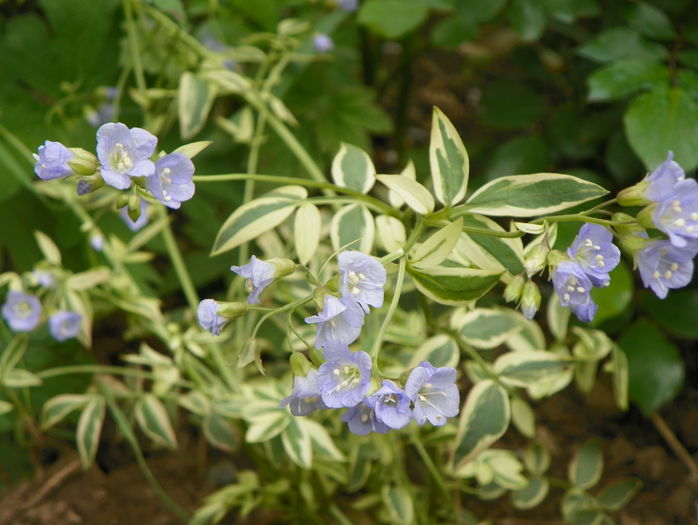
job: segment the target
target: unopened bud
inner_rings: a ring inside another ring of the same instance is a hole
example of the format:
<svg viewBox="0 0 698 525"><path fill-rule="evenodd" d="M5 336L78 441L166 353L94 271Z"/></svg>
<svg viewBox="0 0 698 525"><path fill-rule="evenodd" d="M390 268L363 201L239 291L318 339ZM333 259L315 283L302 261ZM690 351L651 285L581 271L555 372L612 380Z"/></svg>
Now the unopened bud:
<svg viewBox="0 0 698 525"><path fill-rule="evenodd" d="M243 316L247 312L249 307L248 304L239 302L228 302L218 301L218 314L223 317L230 320Z"/></svg>
<svg viewBox="0 0 698 525"><path fill-rule="evenodd" d="M625 213L618 212L613 214L612 219L614 223L614 228L619 236L642 235L646 230L638 224L636 218Z"/></svg>
<svg viewBox="0 0 698 525"><path fill-rule="evenodd" d="M528 281L524 286L521 298L520 308L522 313L526 319L531 320L540 307L541 301L541 295L537 286L533 281Z"/></svg>
<svg viewBox="0 0 698 525"><path fill-rule="evenodd" d="M96 173L98 165L97 159L93 154L81 148L68 148L75 156L73 157L67 162L69 166L76 174L83 175L91 175Z"/></svg>
<svg viewBox="0 0 698 525"><path fill-rule="evenodd" d="M545 266L549 251L544 242L541 242L533 247L526 255L524 261L524 266L528 275L531 276L536 274L543 270Z"/></svg>
<svg viewBox="0 0 698 525"><path fill-rule="evenodd" d="M619 240L620 244L624 251L634 256L637 252L643 250L646 246L650 239L639 235L620 235Z"/></svg>
<svg viewBox="0 0 698 525"><path fill-rule="evenodd" d="M119 209L123 208L129 204L129 195L125 193L120 193L117 197L116 201L115 202L115 206L118 210Z"/></svg>
<svg viewBox="0 0 698 525"><path fill-rule="evenodd" d="M138 220L141 214L141 197L136 194L131 194L128 198L128 208L127 212L130 219L135 222Z"/></svg>
<svg viewBox="0 0 698 525"><path fill-rule="evenodd" d="M524 276L520 274L513 277L509 282L506 287L504 291L504 299L508 302L515 302L519 300L524 287L525 281Z"/></svg>
<svg viewBox="0 0 698 525"><path fill-rule="evenodd" d="M300 352L293 352L290 357L290 366L292 373L297 376L305 377L309 372L313 368L310 362L305 355Z"/></svg>
<svg viewBox="0 0 698 525"><path fill-rule="evenodd" d="M569 260L569 257L565 253L558 250L553 250L548 253L547 259L547 264L553 268L558 266L561 262Z"/></svg>
<svg viewBox="0 0 698 525"><path fill-rule="evenodd" d="M100 175L94 175L82 177L78 182L77 187L77 195L81 196L95 191L104 185L104 181Z"/></svg>
<svg viewBox="0 0 698 525"><path fill-rule="evenodd" d="M631 206L643 206L649 204L651 201L644 196L650 184L650 181L642 181L632 186L624 189L619 192L617 196L617 201L619 205L628 207Z"/></svg>

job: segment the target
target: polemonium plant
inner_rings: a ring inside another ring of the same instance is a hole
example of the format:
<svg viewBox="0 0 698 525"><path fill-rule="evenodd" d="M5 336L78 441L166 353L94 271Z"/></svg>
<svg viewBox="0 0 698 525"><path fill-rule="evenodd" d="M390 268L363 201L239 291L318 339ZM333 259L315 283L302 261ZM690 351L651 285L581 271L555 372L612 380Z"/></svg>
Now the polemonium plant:
<svg viewBox="0 0 698 525"><path fill-rule="evenodd" d="M322 399L318 386L318 375L316 369L309 369L307 376L295 376L294 380L292 393L281 401L280 406L289 406L291 413L296 416L306 416L318 410L327 408Z"/></svg>
<svg viewBox="0 0 698 525"><path fill-rule="evenodd" d="M343 354L345 348L359 337L364 321L364 313L357 303L351 298L347 297L338 298L326 294L322 311L317 314L306 318L305 322L309 324L317 324L315 347L325 350L325 357L329 359L336 354Z"/></svg>
<svg viewBox="0 0 698 525"><path fill-rule="evenodd" d="M248 280L250 291L248 298L249 304L258 304L260 301L259 296L273 281L275 277L275 268L273 264L259 259L252 255L250 262L246 265L238 266L233 265L230 269L234 272Z"/></svg>
<svg viewBox="0 0 698 525"><path fill-rule="evenodd" d="M597 224L585 223L580 229L572 244L566 251L570 258L580 266L593 285L599 287L606 287L610 282L609 273L620 263L620 249L613 244L613 234L605 227Z"/></svg>
<svg viewBox="0 0 698 525"><path fill-rule="evenodd" d="M220 335L222 329L228 320L219 315L219 303L212 299L204 299L199 304L197 311L197 319L201 327L215 335Z"/></svg>
<svg viewBox="0 0 698 525"><path fill-rule="evenodd" d="M13 290L8 293L5 303L2 308L2 314L8 324L13 331L23 332L32 331L37 327L41 319L42 308L39 300L36 296L22 292Z"/></svg>
<svg viewBox="0 0 698 525"><path fill-rule="evenodd" d="M669 290L681 288L689 284L692 277L694 265L693 260L698 253L698 240L688 240L685 246L679 247L675 246L668 240L661 239L649 241L646 246L635 254L635 260L644 286L651 289L661 300L667 296Z"/></svg>
<svg viewBox="0 0 698 525"><path fill-rule="evenodd" d="M672 192L663 200L657 204L652 213L652 218L656 227L668 236L672 244L677 247L683 247L687 245L690 239L698 239L698 182L692 179L685 179L676 183Z"/></svg>
<svg viewBox="0 0 698 525"><path fill-rule="evenodd" d="M146 178L146 185L149 191L161 202L166 206L177 210L184 201L191 199L195 192L195 186L192 180L195 168L191 160L184 154L175 152L163 156L156 161L153 174Z"/></svg>
<svg viewBox="0 0 698 525"><path fill-rule="evenodd" d="M339 254L338 259L340 274L340 288L344 296L353 298L362 308L365 313L369 313L369 305L379 309L383 305L384 293L383 287L386 281L386 271L384 267L378 260L371 256L357 251L344 251Z"/></svg>
<svg viewBox="0 0 698 525"><path fill-rule="evenodd" d="M376 419L389 427L393 429L399 429L404 427L411 421L412 417L411 401L407 394L392 381L387 379L383 380L381 388L369 397L366 403L374 408Z"/></svg>
<svg viewBox="0 0 698 525"><path fill-rule="evenodd" d="M592 299L590 294L593 284L580 265L571 261L562 261L553 269L552 279L555 290L560 299L561 305L570 308L581 321L588 322L592 320L598 308Z"/></svg>
<svg viewBox="0 0 698 525"><path fill-rule="evenodd" d="M79 333L81 324L82 316L76 312L66 310L62 310L53 313L49 318L49 329L52 336L59 341L64 341L74 337Z"/></svg>

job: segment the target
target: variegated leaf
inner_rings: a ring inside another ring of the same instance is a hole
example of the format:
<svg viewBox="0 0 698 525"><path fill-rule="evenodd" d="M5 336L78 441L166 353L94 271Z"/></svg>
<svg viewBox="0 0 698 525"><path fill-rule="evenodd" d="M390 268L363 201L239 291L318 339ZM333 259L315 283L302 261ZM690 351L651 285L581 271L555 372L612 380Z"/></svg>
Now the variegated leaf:
<svg viewBox="0 0 698 525"><path fill-rule="evenodd" d="M195 135L205 124L212 104L215 97L215 90L204 80L189 71L185 71L181 76L179 81L178 96L178 113L180 124L180 134L183 139L188 139Z"/></svg>
<svg viewBox="0 0 698 525"><path fill-rule="evenodd" d="M499 357L493 365L496 372L504 382L512 386L526 387L548 381L567 373L572 367L571 360L563 356L543 351L522 351L507 353Z"/></svg>
<svg viewBox="0 0 698 525"><path fill-rule="evenodd" d="M177 447L177 441L169 416L165 407L157 397L150 393L146 393L137 401L134 409L136 420L145 434L158 444L173 449Z"/></svg>
<svg viewBox="0 0 698 525"><path fill-rule="evenodd" d="M477 348L484 349L494 348L503 343L511 336L522 328L510 311L482 308L478 308L470 311L461 309L455 310L451 318L451 327L459 333L467 343Z"/></svg>
<svg viewBox="0 0 698 525"><path fill-rule="evenodd" d="M173 151L173 153L181 153L185 155L190 158L193 158L213 143L212 141L197 141L191 143L185 144L180 146Z"/></svg>
<svg viewBox="0 0 698 525"><path fill-rule="evenodd" d="M588 489L594 486L599 480L603 471L603 457L600 445L594 441L587 441L581 448L575 456L569 466L568 475L570 481L573 485L584 489Z"/></svg>
<svg viewBox="0 0 698 525"><path fill-rule="evenodd" d="M512 493L512 504L519 509L529 509L534 507L541 503L545 498L549 489L549 483L547 479L543 477L533 477L528 480L527 486Z"/></svg>
<svg viewBox="0 0 698 525"><path fill-rule="evenodd" d="M446 206L450 206L459 203L465 196L469 174L469 156L456 129L442 111L435 107L433 112L431 136L429 151L430 164L435 194L438 200Z"/></svg>
<svg viewBox="0 0 698 525"><path fill-rule="evenodd" d="M464 245L459 245L458 249L463 251L466 256L478 266L485 269L494 269L498 268L505 269L515 275L522 273L524 269L524 263L523 244L521 238L511 238L497 237L493 235L469 232L465 231L461 237L467 241ZM480 215L467 214L463 218L463 227L477 228L499 232L507 231L491 219Z"/></svg>
<svg viewBox="0 0 698 525"><path fill-rule="evenodd" d="M446 259L452 251L458 241L462 228L463 220L460 218L454 222L447 225L432 235L415 250L411 260L411 266L419 268L426 268L436 266Z"/></svg>
<svg viewBox="0 0 698 525"><path fill-rule="evenodd" d="M377 240L388 253L395 252L403 247L406 241L406 231L403 223L397 218L385 215L381 215L376 217Z"/></svg>
<svg viewBox="0 0 698 525"><path fill-rule="evenodd" d="M290 418L290 422L281 435L281 438L284 449L291 460L300 467L306 469L310 469L312 465L312 439L307 427L301 423L299 418Z"/></svg>
<svg viewBox="0 0 698 525"><path fill-rule="evenodd" d="M344 249L351 250L357 250L366 253L370 253L373 245L375 231L375 227L373 217L365 206L358 204L351 204L344 207L337 212L332 219L330 233L332 244L334 250Z"/></svg>
<svg viewBox="0 0 698 525"><path fill-rule="evenodd" d="M317 207L313 204L309 202L301 203L296 212L294 223L294 230L295 248L298 259L301 264L307 264L316 252L319 242L322 223L320 213Z"/></svg>
<svg viewBox="0 0 698 525"><path fill-rule="evenodd" d="M460 353L458 346L452 338L444 334L440 334L426 340L411 357L408 368L413 368L419 365L423 361L427 361L436 367L456 367L459 361Z"/></svg>
<svg viewBox="0 0 698 525"><path fill-rule="evenodd" d="M43 406L41 412L41 428L45 430L59 422L72 412L82 408L92 399L92 396L79 394L62 394L49 399Z"/></svg>
<svg viewBox="0 0 698 525"><path fill-rule="evenodd" d="M375 183L376 170L368 154L358 147L351 144L342 143L339 151L333 159L331 170L333 179L336 185L354 190L365 194L369 192Z"/></svg>
<svg viewBox="0 0 698 525"><path fill-rule="evenodd" d="M61 254L59 249L50 237L40 231L35 231L34 234L36 240L42 253L47 260L53 264L60 266L61 264Z"/></svg>
<svg viewBox="0 0 698 525"><path fill-rule="evenodd" d="M413 268L409 268L409 273L419 291L431 299L439 303L449 305L459 305L478 298L483 295L498 282L501 272L496 272L476 269L441 267L433 267L423 271Z"/></svg>
<svg viewBox="0 0 698 525"><path fill-rule="evenodd" d="M399 208L405 204L405 201L398 193L391 189L388 189L388 200L391 205L395 208ZM416 181L416 172L413 161L410 159L405 167L400 174L402 176Z"/></svg>
<svg viewBox="0 0 698 525"><path fill-rule="evenodd" d="M377 175L376 179L400 196L406 203L411 208L418 214L423 215L430 213L434 210L435 202L430 192L421 184L414 180L402 175Z"/></svg>
<svg viewBox="0 0 698 525"><path fill-rule="evenodd" d="M82 466L85 469L89 468L93 462L98 448L101 431L103 424L106 410L104 398L97 396L91 396L90 400L82 412L79 419L76 434L76 442Z"/></svg>
<svg viewBox="0 0 698 525"><path fill-rule="evenodd" d="M204 434L207 440L215 447L227 452L231 452L237 448L238 444L238 440L233 427L229 420L214 412L207 415L204 419L203 428Z"/></svg>

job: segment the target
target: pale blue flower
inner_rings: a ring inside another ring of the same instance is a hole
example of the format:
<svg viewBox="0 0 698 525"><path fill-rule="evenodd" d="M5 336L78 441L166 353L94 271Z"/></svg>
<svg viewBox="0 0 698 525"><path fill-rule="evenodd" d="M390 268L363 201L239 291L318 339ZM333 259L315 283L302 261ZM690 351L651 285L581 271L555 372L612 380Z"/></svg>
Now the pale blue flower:
<svg viewBox="0 0 698 525"><path fill-rule="evenodd" d="M128 208L126 207L121 208L120 213L121 218L127 226L131 231L135 232L143 228L148 222L148 211L150 204L146 200L142 199L140 201L140 213L137 220L133 221L130 217L128 213Z"/></svg>
<svg viewBox="0 0 698 525"><path fill-rule="evenodd" d="M49 331L54 338L59 341L64 341L74 337L79 333L81 324L82 316L74 311L61 310L54 313L49 317Z"/></svg>
<svg viewBox="0 0 698 525"><path fill-rule="evenodd" d="M673 159L673 152L669 151L666 160L645 179L650 183L645 192L645 197L655 202L661 201L667 198L674 190L676 184L685 178L684 170Z"/></svg>
<svg viewBox="0 0 698 525"><path fill-rule="evenodd" d="M33 270L32 275L38 285L45 288L53 288L55 284L55 280L52 274L44 270Z"/></svg>
<svg viewBox="0 0 698 525"><path fill-rule="evenodd" d="M389 432L390 428L378 418L372 405L365 400L354 406L348 409L341 417L342 421L346 422L350 431L354 434L364 436L374 432L382 434Z"/></svg>
<svg viewBox="0 0 698 525"><path fill-rule="evenodd" d="M150 159L154 152L157 144L157 138L147 131L140 128L128 128L124 123L108 123L101 126L97 132L97 152L100 163L100 172L105 182L114 188L122 190L131 187L131 177L148 177L154 173L155 165Z"/></svg>
<svg viewBox="0 0 698 525"><path fill-rule="evenodd" d="M317 34L313 39L313 45L315 50L319 53L327 53L331 52L334 48L334 43L332 39L328 35L324 34Z"/></svg>
<svg viewBox="0 0 698 525"><path fill-rule="evenodd" d="M9 291L5 302L2 308L2 314L12 330L19 332L25 332L34 330L38 325L40 321L42 310L41 304L38 298L32 295L17 291Z"/></svg>
<svg viewBox="0 0 698 525"><path fill-rule="evenodd" d="M43 180L49 180L66 177L75 173L68 164L68 161L75 157L75 154L62 144L57 142L46 140L44 144L38 148L38 154L33 154L36 161L34 169L37 176Z"/></svg>
<svg viewBox="0 0 698 525"><path fill-rule="evenodd" d="M296 416L306 416L319 409L328 408L323 401L318 386L318 375L316 369L310 369L308 373L305 377L295 376L293 390L290 396L283 399L279 405L283 407L289 405L291 413Z"/></svg>
<svg viewBox="0 0 698 525"><path fill-rule="evenodd" d="M698 239L698 183L693 179L684 179L675 184L674 191L663 200L657 203L652 213L652 219L656 227L667 235L674 246L683 247L687 245L690 239Z"/></svg>
<svg viewBox="0 0 698 525"><path fill-rule="evenodd" d="M148 189L160 202L169 207L175 209L179 208L183 202L192 198L195 191L195 186L192 180L194 172L194 166L191 160L184 154L175 152L164 156L156 161L154 174L146 178L146 185Z"/></svg>
<svg viewBox="0 0 698 525"><path fill-rule="evenodd" d="M384 267L378 260L371 256L357 251L346 251L339 254L338 259L340 274L340 289L343 295L351 297L359 303L365 313L369 313L369 306L379 308L383 305L384 295L384 287L386 280L386 271Z"/></svg>
<svg viewBox="0 0 698 525"><path fill-rule="evenodd" d="M325 295L323 310L316 315L305 318L305 322L309 324L317 324L316 348L322 348L326 359L331 359L336 352L340 353L359 337L364 321L364 314L360 307L353 299L345 297L339 298L329 295Z"/></svg>
<svg viewBox="0 0 698 525"><path fill-rule="evenodd" d="M453 367L442 367L436 368L425 360L420 365L413 369L408 378L405 385L405 393L414 404L413 417L416 423L421 426L427 421L436 426L443 426L446 422L447 418L456 416L459 411L460 397L458 389L455 383L456 371Z"/></svg>
<svg viewBox="0 0 698 525"><path fill-rule="evenodd" d="M248 264L241 266L231 266L230 270L249 280L250 293L248 299L248 304L258 304L260 301L259 296L263 290L271 284L275 277L276 269L273 264L258 259L253 255Z"/></svg>
<svg viewBox="0 0 698 525"><path fill-rule="evenodd" d="M691 240L683 247L674 246L669 240L662 239L651 241L641 250L635 254L635 260L644 286L651 289L660 299L664 299L668 294L668 290L681 288L689 284L692 278L694 264L693 259L698 253L698 240Z"/></svg>
<svg viewBox="0 0 698 525"><path fill-rule="evenodd" d="M606 228L600 224L585 223L580 229L572 244L567 251L568 256L581 267L591 281L594 286L601 287L609 286L610 281L609 273L620 263L620 250L613 243L613 234Z"/></svg>
<svg viewBox="0 0 698 525"><path fill-rule="evenodd" d="M582 268L577 263L570 261L562 261L553 269L552 279L555 290L559 297L561 305L570 308L581 321L588 322L592 320L597 310L597 306L591 298L590 293L593 286L592 282Z"/></svg>
<svg viewBox="0 0 698 525"><path fill-rule="evenodd" d="M410 399L405 392L392 381L387 380L383 380L381 388L369 397L367 403L374 408L377 420L394 429L399 429L404 427L409 423L412 418L412 411L410 407Z"/></svg>
<svg viewBox="0 0 698 525"><path fill-rule="evenodd" d="M104 248L104 239L103 235L95 234L90 237L90 244L95 251L101 252Z"/></svg>
<svg viewBox="0 0 698 525"><path fill-rule="evenodd" d="M371 370L372 364L370 356L365 352L361 351L355 352L345 349L344 351L334 353L332 359L321 365L318 371L318 385L323 402L329 407L334 408L355 406L363 400L370 386Z"/></svg>
<svg viewBox="0 0 698 525"><path fill-rule="evenodd" d="M197 311L197 319L201 327L215 335L219 335L227 320L218 314L219 308L219 304L214 299L205 299L200 302Z"/></svg>
<svg viewBox="0 0 698 525"><path fill-rule="evenodd" d="M356 11L358 8L358 0L339 0L338 3L340 9L344 11L351 12Z"/></svg>

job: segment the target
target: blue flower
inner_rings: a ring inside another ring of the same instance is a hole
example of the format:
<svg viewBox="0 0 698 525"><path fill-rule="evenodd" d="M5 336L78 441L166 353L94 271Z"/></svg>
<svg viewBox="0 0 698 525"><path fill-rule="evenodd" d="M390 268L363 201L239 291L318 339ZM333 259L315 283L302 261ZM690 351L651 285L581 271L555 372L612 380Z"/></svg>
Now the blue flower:
<svg viewBox="0 0 698 525"><path fill-rule="evenodd" d="M79 333L82 317L81 315L75 312L63 310L53 313L49 318L49 329L52 336L59 341L64 341L74 337Z"/></svg>
<svg viewBox="0 0 698 525"><path fill-rule="evenodd" d="M368 398L368 402L374 409L377 420L394 429L399 429L404 427L409 423L412 418L412 411L410 407L410 399L407 395L404 390L400 389L393 381L387 380L383 380L381 388Z"/></svg>
<svg viewBox="0 0 698 525"><path fill-rule="evenodd" d="M355 406L363 400L370 386L371 370L372 364L370 356L365 352L361 351L355 352L346 349L342 352L336 352L330 360L321 365L318 371L318 384L323 402L329 407L335 408Z"/></svg>
<svg viewBox="0 0 698 525"><path fill-rule="evenodd" d="M690 283L693 272L693 259L698 253L698 240L692 240L682 247L675 246L668 240L662 239L648 242L646 246L635 254L635 260L645 287L650 289L661 299L666 297L669 289L676 289L684 287Z"/></svg>
<svg viewBox="0 0 698 525"><path fill-rule="evenodd" d="M323 310L316 315L305 318L305 322L309 324L317 324L317 331L315 347L322 348L326 359L331 359L336 352L340 353L359 337L364 321L364 314L358 304L350 298L345 297L339 298L329 295L325 295Z"/></svg>
<svg viewBox="0 0 698 525"><path fill-rule="evenodd" d="M313 39L313 45L315 50L319 53L326 53L331 52L334 48L334 44L332 39L328 35L324 34L317 34Z"/></svg>
<svg viewBox="0 0 698 525"><path fill-rule="evenodd" d="M391 428L378 419L375 411L372 405L364 400L357 405L350 408L341 416L342 421L347 423L350 431L354 434L364 436L374 432L384 434L388 432Z"/></svg>
<svg viewBox="0 0 698 525"><path fill-rule="evenodd" d="M124 123L108 123L101 126L97 132L97 150L98 158L101 164L100 169L102 177L106 183L117 189L123 190L131 187L131 177L148 177L154 173L155 167L150 158L154 153L157 142L157 138L144 129L138 128L128 128Z"/></svg>
<svg viewBox="0 0 698 525"><path fill-rule="evenodd" d="M90 237L90 244L95 251L101 252L104 248L104 237L99 234L95 234Z"/></svg>
<svg viewBox="0 0 698 525"><path fill-rule="evenodd" d="M219 304L214 299L205 299L200 302L197 311L197 318L199 323L202 328L210 332L214 335L219 335L227 320L218 314L219 308Z"/></svg>
<svg viewBox="0 0 698 525"><path fill-rule="evenodd" d="M557 265L553 271L552 277L554 288L560 299L561 305L570 308L581 321L588 322L592 320L597 310L597 306L591 298L590 293L593 286L591 281L585 272L577 263L570 261L562 261Z"/></svg>
<svg viewBox="0 0 698 525"><path fill-rule="evenodd" d="M69 160L76 156L75 154L62 144L58 142L46 140L44 144L38 148L38 154L32 154L37 161L34 168L36 175L43 180L49 180L66 177L75 173L68 164Z"/></svg>
<svg viewBox="0 0 698 525"><path fill-rule="evenodd" d="M340 9L344 11L351 12L356 11L358 7L358 0L338 0L338 4Z"/></svg>
<svg viewBox="0 0 698 525"><path fill-rule="evenodd" d="M54 278L52 274L44 270L33 270L32 275L38 285L45 288L53 288L55 284Z"/></svg>
<svg viewBox="0 0 698 525"><path fill-rule="evenodd" d="M580 266L594 285L598 287L606 287L610 282L609 273L620 263L620 250L613 243L613 234L606 228L597 224L585 223L580 229L572 244L566 251L570 258Z"/></svg>
<svg viewBox="0 0 698 525"><path fill-rule="evenodd" d="M41 304L37 297L17 291L10 291L2 308L2 314L12 330L24 332L33 330L39 324L42 311Z"/></svg>
<svg viewBox="0 0 698 525"><path fill-rule="evenodd" d="M645 192L645 197L655 202L661 201L667 198L674 190L676 184L685 178L684 170L673 159L673 152L669 151L666 160L659 166L647 177L646 181L650 183Z"/></svg>
<svg viewBox="0 0 698 525"><path fill-rule="evenodd" d="M146 185L148 189L157 199L170 208L176 209L180 207L182 202L191 199L195 191L195 186L192 180L194 172L194 166L190 159L184 154L175 152L164 156L156 161L154 173L146 179Z"/></svg>
<svg viewBox="0 0 698 525"><path fill-rule="evenodd" d="M248 299L248 304L258 304L260 301L259 296L263 290L271 284L275 277L276 268L273 264L258 259L253 255L248 264L241 266L231 266L230 270L249 280L248 284L250 288L250 292Z"/></svg>
<svg viewBox="0 0 698 525"><path fill-rule="evenodd" d="M298 376L294 377L294 384L292 394L285 398L280 402L280 406L285 406L290 405L290 410L293 415L298 416L306 416L319 409L323 409L327 408L321 397L318 385L318 372L314 369L310 369L308 373L305 377Z"/></svg>
<svg viewBox="0 0 698 525"><path fill-rule="evenodd" d="M122 219L127 226L131 231L135 232L139 230L145 226L148 222L148 211L150 204L145 200L141 198L140 205L140 213L138 218L135 222L129 217L127 207L123 207L120 211L120 215Z"/></svg>
<svg viewBox="0 0 698 525"><path fill-rule="evenodd" d="M675 184L674 191L663 200L657 204L652 213L652 219L656 227L667 235L674 246L683 247L688 244L688 240L698 238L698 182L692 179L684 179Z"/></svg>
<svg viewBox="0 0 698 525"><path fill-rule="evenodd" d="M424 360L420 365L413 369L408 378L405 385L405 394L414 402L413 417L417 424L421 426L427 421L436 426L441 426L445 424L447 418L456 416L459 411L460 398L458 389L455 384L456 370L450 367L441 367L437 368Z"/></svg>
<svg viewBox="0 0 698 525"><path fill-rule="evenodd" d="M379 308L383 305L384 295L384 287L386 280L386 271L382 264L373 257L357 251L346 251L339 254L338 259L340 274L340 288L343 295L354 298L361 306L365 313L369 313L369 306Z"/></svg>

